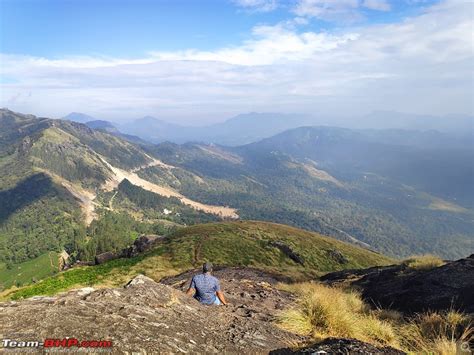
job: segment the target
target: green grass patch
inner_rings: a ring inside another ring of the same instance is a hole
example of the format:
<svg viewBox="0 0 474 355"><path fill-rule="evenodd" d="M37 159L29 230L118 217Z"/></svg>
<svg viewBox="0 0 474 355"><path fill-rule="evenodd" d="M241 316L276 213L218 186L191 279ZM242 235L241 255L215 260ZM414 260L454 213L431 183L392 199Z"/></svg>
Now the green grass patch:
<svg viewBox="0 0 474 355"><path fill-rule="evenodd" d="M26 298L37 295L50 295L75 287L84 286L92 286L101 282L115 270L120 270L121 272L125 272L131 267L141 260L142 256L135 258L114 260L105 264L92 267L78 267L48 278L41 281L36 284L13 291L6 295L9 298L15 300L23 298Z"/></svg>
<svg viewBox="0 0 474 355"><path fill-rule="evenodd" d="M38 257L18 264L14 264L11 268L7 268L5 263L0 264L0 289L6 289L13 286L17 286L17 287L30 284L35 280L39 280L52 275L58 272L58 253L54 252L49 252Z"/></svg>

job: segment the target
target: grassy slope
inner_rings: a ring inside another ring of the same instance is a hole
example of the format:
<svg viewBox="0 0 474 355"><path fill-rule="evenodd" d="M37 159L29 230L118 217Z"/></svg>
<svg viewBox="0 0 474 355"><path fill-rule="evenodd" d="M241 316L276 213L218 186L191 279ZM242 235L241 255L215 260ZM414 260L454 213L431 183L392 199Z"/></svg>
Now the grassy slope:
<svg viewBox="0 0 474 355"><path fill-rule="evenodd" d="M185 264L195 266L206 260L210 260L219 265L239 265L252 266L272 270L292 276L313 276L318 273L351 268L360 268L380 264L386 264L390 259L376 253L350 245L328 237L281 224L251 221L239 221L197 225L176 232L170 240L167 246L172 262L181 265ZM304 265L299 265L283 254L278 248L272 247L269 243L273 241L279 241L287 245L304 260ZM349 261L341 264L327 255L330 250L339 250Z"/></svg>
<svg viewBox="0 0 474 355"><path fill-rule="evenodd" d="M28 287L3 293L2 297L16 299L41 294L53 294L66 289L83 286L102 285L109 286L122 284L137 273L143 273L157 280L164 276L175 274L188 269L200 266L203 261L209 260L220 266L235 266L239 265L250 266L274 272L297 280L310 279L327 272L349 268L361 268L389 264L392 260L382 255L313 233L287 226L271 223L247 221L248 222L227 222L197 225L181 229L159 243L157 247L149 253L132 259L119 259L99 266L76 268L47 279ZM304 265L299 265L286 256L278 249L269 245L269 241L280 241L289 246L305 260ZM338 250L348 259L347 263L338 263L329 256L326 250Z"/></svg>
<svg viewBox="0 0 474 355"><path fill-rule="evenodd" d="M7 269L5 264L0 264L0 289L8 288L18 283L23 284L32 282L32 278L41 279L51 275L58 271L58 254L55 252L48 252L34 259L29 260L22 263L13 265L12 269Z"/></svg>

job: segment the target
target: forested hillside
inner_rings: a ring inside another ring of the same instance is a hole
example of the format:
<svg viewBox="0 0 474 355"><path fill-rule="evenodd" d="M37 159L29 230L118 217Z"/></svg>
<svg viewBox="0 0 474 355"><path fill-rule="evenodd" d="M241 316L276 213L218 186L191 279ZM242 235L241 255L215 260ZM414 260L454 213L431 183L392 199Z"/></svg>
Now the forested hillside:
<svg viewBox="0 0 474 355"><path fill-rule="evenodd" d="M92 260L96 254L107 251L120 250L132 242L140 233L151 233L162 234L182 225L221 219L211 213L202 212L198 207L191 207L180 201L185 197L166 189L161 196L134 185L125 179L125 175L133 177L135 173L143 167L159 163L143 151L140 147L125 140L102 131L94 130L82 124L18 114L8 110L0 110L0 267L11 270L21 263L41 257L51 251L58 252L64 249L75 259ZM1 276L0 283L6 280Z"/></svg>

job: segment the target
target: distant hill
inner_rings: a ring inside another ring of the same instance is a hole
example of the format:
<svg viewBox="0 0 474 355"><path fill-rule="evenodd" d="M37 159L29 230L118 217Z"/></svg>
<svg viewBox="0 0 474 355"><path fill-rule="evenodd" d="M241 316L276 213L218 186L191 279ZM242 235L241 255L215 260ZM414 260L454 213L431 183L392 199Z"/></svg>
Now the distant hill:
<svg viewBox="0 0 474 355"><path fill-rule="evenodd" d="M154 143L158 143L168 141L177 143L194 142L198 142L213 143L232 146L244 144L256 141L283 131L287 129L309 124L311 121L310 117L304 115L271 113L250 113L238 115L224 122L206 126L197 127L185 126L169 123L149 116L123 124L119 128L122 132L132 134Z"/></svg>
<svg viewBox="0 0 474 355"><path fill-rule="evenodd" d="M375 111L358 119L356 128L363 129L395 129L418 130L435 130L447 133L454 133L460 135L472 135L474 131L474 117L466 115L447 115L439 116L429 115L411 114L393 111Z"/></svg>
<svg viewBox="0 0 474 355"><path fill-rule="evenodd" d="M108 121L100 120L95 120L93 121L89 121L85 122L86 125L92 129L101 130L111 133L119 133L118 129L114 126L114 124Z"/></svg>
<svg viewBox="0 0 474 355"><path fill-rule="evenodd" d="M470 162L474 161L474 146L470 140L464 140L442 133L434 131L380 130L353 130L331 127L300 127L238 149L248 155L265 152L277 151L299 159L311 159L335 174L345 178L356 178L366 173L373 173L390 178L465 206L470 208L474 208L474 190L470 187L474 178L474 167Z"/></svg>
<svg viewBox="0 0 474 355"><path fill-rule="evenodd" d="M75 112L71 112L71 113L63 117L62 119L80 123L84 123L92 121L96 121L97 119L91 116L87 115L83 113Z"/></svg>
<svg viewBox="0 0 474 355"><path fill-rule="evenodd" d="M116 125L109 121L99 120L89 121L84 124L93 129L105 132L113 135L135 144L142 144L146 145L150 143L142 139L137 136L130 135L122 133L117 129Z"/></svg>
<svg viewBox="0 0 474 355"><path fill-rule="evenodd" d="M118 127L121 132L137 136L147 141L154 143L166 141L182 141L182 139L186 140L189 135L188 131L191 130L186 127L166 122L150 116L145 116L145 117L120 124Z"/></svg>
<svg viewBox="0 0 474 355"><path fill-rule="evenodd" d="M146 148L150 154L180 169L165 174L158 166L140 172L148 178L174 187L187 195L208 203L218 203L238 208L240 217L279 222L304 228L370 247L388 255L407 256L411 254L431 252L447 258L462 257L474 249L474 216L471 183L474 175L472 165L474 154L469 145L463 147L446 138L441 145L435 142L437 138L444 138L444 134L437 134L424 145L425 132L382 130L361 131L329 127L305 127L287 131L273 137L252 144L231 148L213 145L164 143ZM198 175L199 180L188 174Z"/></svg>

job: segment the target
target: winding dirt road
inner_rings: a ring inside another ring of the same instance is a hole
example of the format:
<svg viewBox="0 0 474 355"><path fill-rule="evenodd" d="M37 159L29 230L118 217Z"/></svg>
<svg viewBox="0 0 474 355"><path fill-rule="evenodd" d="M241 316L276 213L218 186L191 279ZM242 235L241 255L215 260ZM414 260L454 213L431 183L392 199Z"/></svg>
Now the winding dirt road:
<svg viewBox="0 0 474 355"><path fill-rule="evenodd" d="M216 215L225 218L240 218L235 209L229 207L209 205L198 202L188 198L173 189L152 183L138 176L136 172L142 169L153 166L160 166L168 168L173 168L173 167L155 159L151 162L141 167L135 169L131 171L127 171L113 166L102 157L101 159L109 168L113 173L111 179L104 184L103 189L107 191L111 191L117 188L120 183L125 179L129 180L132 184L165 197L176 197L184 204L189 206L197 210Z"/></svg>

